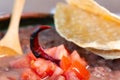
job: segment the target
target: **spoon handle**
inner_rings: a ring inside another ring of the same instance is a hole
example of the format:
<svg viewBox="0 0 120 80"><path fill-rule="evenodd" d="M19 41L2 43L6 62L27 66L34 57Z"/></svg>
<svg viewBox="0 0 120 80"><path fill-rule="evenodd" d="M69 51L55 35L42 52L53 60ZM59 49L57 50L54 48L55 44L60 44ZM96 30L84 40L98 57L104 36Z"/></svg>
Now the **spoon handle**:
<svg viewBox="0 0 120 80"><path fill-rule="evenodd" d="M9 28L12 29L16 28L19 29L19 25L21 16L24 6L25 0L15 0L15 3L14 4L12 13L13 13L11 18L11 22L10 23ZM19 9L19 10L18 11L18 9Z"/></svg>

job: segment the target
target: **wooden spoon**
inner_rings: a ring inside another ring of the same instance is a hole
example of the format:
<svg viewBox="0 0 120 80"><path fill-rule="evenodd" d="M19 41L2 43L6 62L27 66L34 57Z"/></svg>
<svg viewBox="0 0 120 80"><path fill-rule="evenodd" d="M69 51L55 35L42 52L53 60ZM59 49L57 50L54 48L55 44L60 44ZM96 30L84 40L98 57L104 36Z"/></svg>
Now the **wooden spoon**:
<svg viewBox="0 0 120 80"><path fill-rule="evenodd" d="M0 45L0 57L5 56L11 56L21 54L23 53L22 50L20 43L19 36L19 25L22 12L24 6L25 0L15 0L13 10L11 19L8 30L6 34L3 38L2 40L1 38Z"/></svg>

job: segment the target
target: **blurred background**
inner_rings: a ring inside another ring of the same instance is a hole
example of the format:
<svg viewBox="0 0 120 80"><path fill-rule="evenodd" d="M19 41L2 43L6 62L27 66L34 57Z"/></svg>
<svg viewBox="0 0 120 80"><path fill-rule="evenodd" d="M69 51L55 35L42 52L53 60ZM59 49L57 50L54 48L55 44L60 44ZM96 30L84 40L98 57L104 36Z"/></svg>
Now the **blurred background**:
<svg viewBox="0 0 120 80"><path fill-rule="evenodd" d="M24 7L24 12L36 12L49 13L54 9L57 2L65 2L65 0L26 0L25 9ZM120 4L119 6L120 0L96 0L97 2L111 11L111 12L119 14L120 12ZM13 3L14 0L0 0L0 14L2 14L11 13L12 9Z"/></svg>

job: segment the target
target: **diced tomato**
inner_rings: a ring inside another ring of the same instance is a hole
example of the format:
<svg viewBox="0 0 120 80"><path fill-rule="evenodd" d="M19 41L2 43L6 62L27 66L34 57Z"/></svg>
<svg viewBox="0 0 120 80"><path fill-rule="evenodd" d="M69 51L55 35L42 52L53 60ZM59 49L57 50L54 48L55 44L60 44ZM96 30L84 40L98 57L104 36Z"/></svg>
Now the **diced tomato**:
<svg viewBox="0 0 120 80"><path fill-rule="evenodd" d="M53 63L49 61L42 59L38 58L40 59L36 59L38 60L32 62L31 64L31 68L42 78L46 77L47 76L51 76L53 73L55 69L56 65Z"/></svg>
<svg viewBox="0 0 120 80"><path fill-rule="evenodd" d="M87 70L85 66L86 66L86 64L84 60L80 58L77 52L75 51L68 57L63 56L61 62L60 63L60 67L64 70L65 74L67 71L74 72L79 79L82 80L88 80L90 75L89 71ZM69 74L68 73L68 75L69 75ZM75 76L74 77L75 79Z"/></svg>
<svg viewBox="0 0 120 80"><path fill-rule="evenodd" d="M83 58L82 59L76 50L74 51L73 51L71 55L70 56L70 57L72 61L77 61L81 63L82 65L87 66L87 64Z"/></svg>
<svg viewBox="0 0 120 80"><path fill-rule="evenodd" d="M54 58L56 57L54 56L57 49L57 47L53 47L53 48L46 49L45 51L46 53Z"/></svg>
<svg viewBox="0 0 120 80"><path fill-rule="evenodd" d="M19 80L41 80L41 78L35 73L30 69L25 69L21 76L21 79Z"/></svg>
<svg viewBox="0 0 120 80"><path fill-rule="evenodd" d="M88 70L87 70L85 66L83 66L80 62L76 61L73 61L71 66L71 70L75 72L75 73L78 77L80 80L89 80L90 74Z"/></svg>
<svg viewBox="0 0 120 80"><path fill-rule="evenodd" d="M69 57L63 56L60 62L60 66L64 71L69 70L67 69L71 66L71 62Z"/></svg>
<svg viewBox="0 0 120 80"><path fill-rule="evenodd" d="M61 45L57 47L57 50L55 55L57 59L62 59L63 56L68 56L69 54L67 50L65 49L64 45Z"/></svg>
<svg viewBox="0 0 120 80"><path fill-rule="evenodd" d="M44 80L42 79L47 80L89 80L90 74L88 70L86 68L87 63L86 63L84 59L81 58L77 52L78 51L73 51L72 54L68 53L68 52L63 45L59 45L61 46L55 47L48 49L45 50L46 52L47 53L54 58L59 59L60 59L60 66L54 65L56 64L48 60L46 60L42 58L37 58L31 53L27 54L16 60L11 62L11 67L16 68L23 68L25 69L23 73L22 72L21 80Z"/></svg>
<svg viewBox="0 0 120 80"><path fill-rule="evenodd" d="M61 75L57 76L57 78L55 79L54 80L66 80L65 77ZM53 79L52 79L53 80Z"/></svg>
<svg viewBox="0 0 120 80"><path fill-rule="evenodd" d="M80 79L79 79L75 73L73 73L75 72L69 69L68 70L64 72L64 73L66 80L82 80Z"/></svg>
<svg viewBox="0 0 120 80"><path fill-rule="evenodd" d="M46 52L47 53L54 58L58 59L62 59L62 56L68 56L69 53L67 51L64 46L65 45L61 45L57 47L55 47L48 49L45 50Z"/></svg>
<svg viewBox="0 0 120 80"><path fill-rule="evenodd" d="M31 60L36 60L37 58L32 54L34 53L28 53L27 56L31 62Z"/></svg>
<svg viewBox="0 0 120 80"><path fill-rule="evenodd" d="M63 80L66 78L61 78L65 76L62 76L63 72L64 72L60 67L56 66L56 67L53 74L52 75L49 80L60 80L58 79Z"/></svg>

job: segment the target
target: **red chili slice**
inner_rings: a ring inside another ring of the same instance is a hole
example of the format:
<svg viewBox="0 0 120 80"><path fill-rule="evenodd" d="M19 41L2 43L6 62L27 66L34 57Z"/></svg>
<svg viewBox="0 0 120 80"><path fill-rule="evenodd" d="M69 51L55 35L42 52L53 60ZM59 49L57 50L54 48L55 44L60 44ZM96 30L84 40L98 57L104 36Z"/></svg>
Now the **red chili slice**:
<svg viewBox="0 0 120 80"><path fill-rule="evenodd" d="M41 45L39 45L38 37L38 33L42 31L50 28L50 26L49 26L41 25L43 26L39 26L37 30L33 32L30 38L30 47L34 55L38 58L43 58L47 60L50 60L58 65L59 65L60 60L52 58L52 57L47 54L44 50Z"/></svg>

